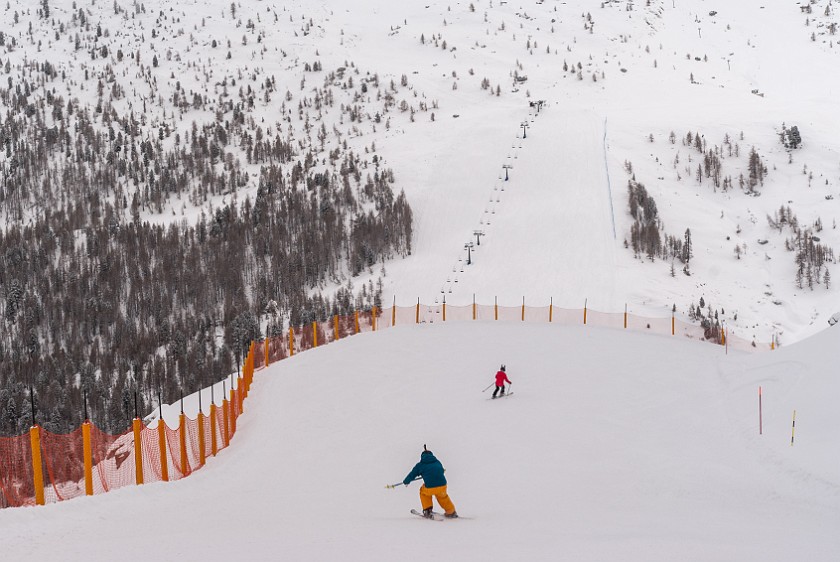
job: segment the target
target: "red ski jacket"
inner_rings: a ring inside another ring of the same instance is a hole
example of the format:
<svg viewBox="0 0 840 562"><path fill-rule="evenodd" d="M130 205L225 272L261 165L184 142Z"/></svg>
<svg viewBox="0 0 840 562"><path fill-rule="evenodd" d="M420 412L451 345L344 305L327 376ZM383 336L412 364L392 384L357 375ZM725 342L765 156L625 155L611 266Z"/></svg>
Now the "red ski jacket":
<svg viewBox="0 0 840 562"><path fill-rule="evenodd" d="M500 370L496 373L495 379L496 379L495 386L504 386L505 381L506 383L513 384L507 377L506 373Z"/></svg>

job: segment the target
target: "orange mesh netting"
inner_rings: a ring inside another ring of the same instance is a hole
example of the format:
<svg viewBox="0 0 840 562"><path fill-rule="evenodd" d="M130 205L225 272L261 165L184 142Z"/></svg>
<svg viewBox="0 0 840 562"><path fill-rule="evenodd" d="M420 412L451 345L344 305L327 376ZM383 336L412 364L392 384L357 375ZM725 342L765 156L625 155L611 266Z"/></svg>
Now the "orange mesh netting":
<svg viewBox="0 0 840 562"><path fill-rule="evenodd" d="M136 481L134 435L131 429L119 435L109 435L92 425L91 432L93 475L93 490L94 494L104 493L128 485L134 485Z"/></svg>
<svg viewBox="0 0 840 562"><path fill-rule="evenodd" d="M34 504L35 500L32 467L32 452L29 433L13 437L0 437L0 507L14 507Z"/></svg>
<svg viewBox="0 0 840 562"><path fill-rule="evenodd" d="M180 444L181 428L171 429L166 424L165 429L168 455L169 469L169 481L177 480L189 475L191 471L189 464L183 465L181 457Z"/></svg>
<svg viewBox="0 0 840 562"><path fill-rule="evenodd" d="M45 498L48 503L74 498L85 494L82 427L68 434L54 434L41 429L41 441L42 459L45 466L49 485L45 487Z"/></svg>
<svg viewBox="0 0 840 562"><path fill-rule="evenodd" d="M144 479L144 483L151 483L163 480L162 473L158 432L156 428L153 429L148 426L144 426L141 431L142 462Z"/></svg>

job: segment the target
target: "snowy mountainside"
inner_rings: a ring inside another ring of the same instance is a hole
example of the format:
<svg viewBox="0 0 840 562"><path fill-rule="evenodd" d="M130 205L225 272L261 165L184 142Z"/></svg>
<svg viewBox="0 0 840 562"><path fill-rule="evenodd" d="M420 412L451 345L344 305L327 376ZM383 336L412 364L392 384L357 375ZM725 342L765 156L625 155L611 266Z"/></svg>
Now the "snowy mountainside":
<svg viewBox="0 0 840 562"><path fill-rule="evenodd" d="M62 208L73 231L52 259L69 274L68 245L93 246L86 224L120 228L136 222L225 232L228 209L249 202L254 222L261 221L264 199L293 184L317 217L335 212L352 242L337 242L327 258L318 245L303 243L302 255L277 258L289 267L257 268L258 248L242 279L206 310L215 327L212 336L235 348L241 330L279 331L282 321L303 322L357 305L491 302L580 307L653 316L677 314L765 345L774 337L788 344L821 330L837 307L833 273L840 175L837 141L835 15L832 3L771 5L749 0L721 7L702 0L573 2L388 2L384 0L289 2L47 0L37 4L11 0L4 5L0 55L3 119L4 225L27 225ZM31 281L2 287L12 317L44 297ZM175 353L167 334L177 332L178 312L166 322L145 311L133 330L154 324L160 354ZM654 215L631 216L629 185L642 185ZM188 345L202 345L198 322L188 319ZM37 254L12 247L11 261L34 262ZM59 343L46 329L37 335L43 349ZM283 294L290 284L310 293L309 299ZM793 146L782 133L796 126L800 141ZM89 269L110 267L97 256ZM646 244L634 249L634 228ZM216 363L236 363L214 351ZM9 328L15 339L30 327ZM701 144L682 144L690 132Z"/></svg>
<svg viewBox="0 0 840 562"><path fill-rule="evenodd" d="M95 108L101 98L118 112L137 112L145 135L171 147L196 124L228 118L235 102L245 100L248 128L219 154L221 159L246 171L235 187L184 201L168 195L143 208L142 218L161 221L188 219L201 207L226 201L235 188L239 200L256 194L260 158L249 153L256 135L287 139L296 153L315 146L322 155L343 144L385 155L416 214L415 255L405 264L386 264L386 303L391 295L430 302L448 294L474 230L481 230L488 205L477 198L499 188L502 164L521 149L536 151L542 159L559 162L549 181L560 182L578 166L597 166L598 153L582 159L563 159L573 140L550 134L522 148L520 123L528 117L527 102L540 99L573 111L590 109L607 122L605 137L619 247L628 237L625 163L630 163L663 212L660 231L680 239L690 227L698 256L691 279L666 280L640 264L631 266L629 295L587 295L616 310L627 301L651 312L675 305L684 316L702 297L746 336L767 342L773 334L792 332L792 342L818 329L826 312L819 303L832 299L830 290L798 287L795 261L780 237L761 248L757 241L771 238L766 218L789 204L799 220L830 250L834 233L815 233L814 222L833 230L839 164L826 111L832 84L819 69L832 64L834 9L827 2L781 7L746 1L722 10L700 1L610 1L597 5L551 2L392 3L369 0L350 5L330 3L122 3L48 2L55 29L38 23L38 9L12 1L5 12L19 20L5 34L18 43L6 59L12 62L49 53L52 66L68 77L65 96ZM698 188L689 150L667 176L661 168L681 156L665 144L672 131L680 138L693 131L708 139L708 150L722 145L724 136L740 140L741 159L727 158L724 172L735 180L746 174L748 153L754 146L768 170L759 200L739 186L723 196L698 190L691 205L673 194L676 187ZM567 297L576 304L588 296L552 268L540 287L509 288L504 276L485 290L511 300L526 289L536 298ZM798 125L804 139L800 148L786 149L776 140L784 123ZM749 266L770 270L759 279L734 281L743 287L730 289L728 280ZM386 84L384 100L361 91L373 78ZM413 282L403 270L431 271L428 286ZM824 49L815 50L799 27L812 28ZM136 186L125 180L115 191L129 199ZM773 36L800 38L782 50ZM328 106L320 103L322 88L337 98ZM493 259L492 269L516 269L513 265ZM652 276L656 290L634 287ZM98 99L94 79L104 82L107 91ZM724 216L724 224L710 225L712 213ZM735 244L742 245L744 262L735 257ZM467 294L486 292L479 282ZM657 167L645 169L647 154ZM453 226L433 233L445 220ZM822 285L826 269L820 268L818 285ZM430 224L428 214L445 217ZM672 259L663 264L668 277Z"/></svg>

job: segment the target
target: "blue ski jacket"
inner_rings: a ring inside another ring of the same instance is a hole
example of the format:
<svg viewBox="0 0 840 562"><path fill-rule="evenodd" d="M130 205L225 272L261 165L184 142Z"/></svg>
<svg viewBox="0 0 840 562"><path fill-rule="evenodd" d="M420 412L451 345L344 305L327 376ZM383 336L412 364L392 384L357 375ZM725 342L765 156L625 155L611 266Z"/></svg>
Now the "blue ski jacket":
<svg viewBox="0 0 840 562"><path fill-rule="evenodd" d="M416 464L409 474L406 477L403 482L406 485L417 478L422 477L427 488L433 488L447 485L447 482L444 473L445 469L432 453L431 451L422 451L420 462Z"/></svg>

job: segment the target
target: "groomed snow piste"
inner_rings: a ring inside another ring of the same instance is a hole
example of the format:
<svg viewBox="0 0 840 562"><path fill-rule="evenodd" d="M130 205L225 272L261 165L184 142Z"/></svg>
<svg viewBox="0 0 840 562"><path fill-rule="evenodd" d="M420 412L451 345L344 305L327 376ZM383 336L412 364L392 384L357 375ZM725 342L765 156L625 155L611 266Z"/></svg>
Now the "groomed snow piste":
<svg viewBox="0 0 840 562"><path fill-rule="evenodd" d="M416 560L735 561L833 561L840 550L840 414L833 397L840 395L840 381L831 367L840 333L836 328L774 352L725 354L724 348L691 340L588 327L477 322L407 326L356 336L293 357L258 372L233 444L187 480L126 488L104 495L44 507L0 510L0 540L6 560L185 560ZM417 484L388 491L384 485L402 480L416 461L425 443L445 464L451 498L464 520L429 523L408 512L419 505ZM499 402L483 392L501 362L506 364L516 394ZM763 435L759 435L758 386L763 389ZM795 441L791 447L792 411L797 410Z"/></svg>

